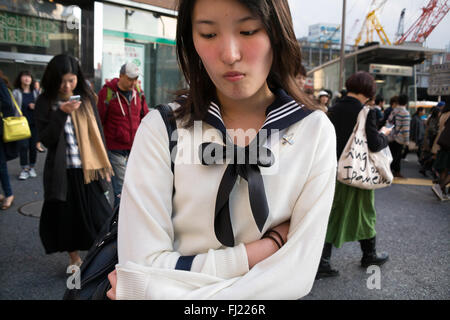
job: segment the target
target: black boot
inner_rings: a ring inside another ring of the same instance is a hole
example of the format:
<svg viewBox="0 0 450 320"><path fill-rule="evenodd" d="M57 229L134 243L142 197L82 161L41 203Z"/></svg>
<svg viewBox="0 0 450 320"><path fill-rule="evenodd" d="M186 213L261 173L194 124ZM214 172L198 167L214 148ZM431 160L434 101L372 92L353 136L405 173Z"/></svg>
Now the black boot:
<svg viewBox="0 0 450 320"><path fill-rule="evenodd" d="M359 241L360 243L363 254L363 256L361 260L361 266L365 268L369 267L371 265L377 265L379 266L383 264L387 261L389 257L387 253L383 252L378 255L376 252L376 237L374 237L370 239L361 240Z"/></svg>
<svg viewBox="0 0 450 320"><path fill-rule="evenodd" d="M331 268L330 261L332 248L332 244L329 243L325 243L324 246L320 262L316 276L316 280L321 278L330 277L334 277L339 275L339 271Z"/></svg>

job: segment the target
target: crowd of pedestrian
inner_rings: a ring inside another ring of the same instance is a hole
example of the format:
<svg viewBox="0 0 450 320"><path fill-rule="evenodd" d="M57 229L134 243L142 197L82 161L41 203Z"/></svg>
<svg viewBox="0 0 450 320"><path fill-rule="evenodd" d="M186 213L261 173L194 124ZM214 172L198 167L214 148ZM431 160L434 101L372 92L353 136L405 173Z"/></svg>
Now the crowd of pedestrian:
<svg viewBox="0 0 450 320"><path fill-rule="evenodd" d="M389 107L384 110L384 100L381 96L376 99L374 108L380 107L381 114L379 124L379 128L385 125L394 128L389 136L389 145L393 158L391 169L395 177L400 178L404 178L401 172L401 161L406 158L408 153L413 152L417 155L417 159L419 167L419 172L426 177L431 177L434 184L432 190L441 201L445 201L449 200L448 182L448 168L447 149L441 145L439 139L447 124L449 107L443 100L430 108L427 114L425 107L417 107L411 117L408 105L408 96L404 95L400 95L391 97ZM447 136L442 136L442 140L448 140Z"/></svg>
<svg viewBox="0 0 450 320"><path fill-rule="evenodd" d="M125 63L119 71L119 78L109 81L97 95L85 79L77 59L68 55L57 55L48 64L44 72L41 83L37 82L29 70L20 71L12 86L7 77L0 73L0 92L2 117L17 116L21 114L26 118L31 134L29 138L13 142L4 143L0 138L0 176L3 192L0 196L1 209L6 210L12 206L14 199L7 167L7 161L20 157L21 170L17 178L22 181L37 177L36 165L39 152L46 152L43 178L44 190L44 201L41 213L39 232L46 253L69 252L69 265L81 266L82 261L78 251L89 249L103 225L113 211L107 197L111 181L114 193L114 206L118 205L128 156L138 127L142 119L148 112L144 94L137 83L139 75L138 68L134 63Z"/></svg>
<svg viewBox="0 0 450 320"><path fill-rule="evenodd" d="M404 178L401 172L401 163L409 152L416 152L419 166L419 172L425 176L431 175L434 184L432 190L441 201L449 200L449 194L447 186L450 182L448 171L450 167L449 149L440 145L439 138L450 140L450 137L443 137L445 127L450 116L450 109L442 102L431 108L428 115L424 107L418 107L412 117L410 116L408 95L403 94L391 97L387 109L385 105L385 99L381 94L375 95L375 82L372 76L365 72L358 72L350 77L346 83L346 88L330 105L330 90L322 89L318 92L316 103L327 110L328 114L335 127L337 138L337 154L339 158L354 128L358 114L364 105L369 106L371 110L368 115L366 125L367 142L371 151L375 152L388 146L392 155L391 170L395 178ZM361 266L384 264L388 259L388 254L384 252L378 254L376 250L376 238L375 223L376 219L374 191L355 188L336 181L336 186L334 200L328 224L327 233L316 277L317 279L339 275L339 271L331 267L331 260L332 246L339 248L344 242L353 241L359 241L363 252ZM305 83L306 74L304 70L297 78L298 85L306 92Z"/></svg>
<svg viewBox="0 0 450 320"><path fill-rule="evenodd" d="M375 112L376 125L379 131L384 125L393 129L388 136L389 146L393 159L391 166L391 170L395 178L405 178L401 172L401 163L411 151L416 153L419 166L419 172L426 177L431 177L434 184L432 190L441 201L445 201L449 200L448 181L446 150L438 142L440 136L440 132L444 131L446 125L447 113L449 108L444 101L437 103L436 106L429 108L429 112L423 107L416 108L414 114L411 115L409 108L409 99L407 95L403 94L394 96L390 98L388 107L385 107L385 100L383 96L379 94L364 102ZM324 107L328 110L338 103L347 95L347 91L343 90L333 103L330 104L330 98L331 94L330 90L321 89L316 100L318 104ZM304 86L304 82L299 84Z"/></svg>

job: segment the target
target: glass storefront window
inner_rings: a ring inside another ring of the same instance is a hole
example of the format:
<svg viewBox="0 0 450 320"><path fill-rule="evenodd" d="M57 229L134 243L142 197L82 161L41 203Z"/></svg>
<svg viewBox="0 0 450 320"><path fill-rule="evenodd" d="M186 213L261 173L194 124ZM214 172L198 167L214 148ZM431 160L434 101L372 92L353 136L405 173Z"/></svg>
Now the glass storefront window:
<svg viewBox="0 0 450 320"><path fill-rule="evenodd" d="M74 5L69 7L44 1L25 1L3 0L0 9L0 68L12 81L21 70L30 70L37 80L41 78L46 64L55 54L68 53L79 57L79 23L82 11Z"/></svg>
<svg viewBox="0 0 450 320"><path fill-rule="evenodd" d="M167 103L171 101L175 92L180 89L186 87L184 84L184 78L182 75L177 62L175 45L156 44L150 47L150 68L149 72L150 76L150 92L153 93L149 100L151 107L162 103Z"/></svg>
<svg viewBox="0 0 450 320"><path fill-rule="evenodd" d="M96 47L97 52L96 56L99 61L95 61L97 68L95 86L97 93L106 82L119 77L120 67L127 62L134 62L140 69L142 75L139 79L149 106L170 102L175 91L183 86L181 73L177 63L175 46L176 18L170 17L147 11L104 4L96 4L95 10L101 11L101 33L99 32L102 44Z"/></svg>

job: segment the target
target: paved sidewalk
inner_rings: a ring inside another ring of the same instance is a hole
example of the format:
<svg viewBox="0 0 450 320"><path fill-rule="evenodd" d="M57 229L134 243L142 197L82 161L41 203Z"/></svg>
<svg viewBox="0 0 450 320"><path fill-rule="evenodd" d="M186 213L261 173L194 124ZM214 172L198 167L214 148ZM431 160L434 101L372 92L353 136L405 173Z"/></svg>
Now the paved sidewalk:
<svg viewBox="0 0 450 320"><path fill-rule="evenodd" d="M409 179L396 179L391 187L377 190L375 194L377 215L377 250L389 253L390 260L380 267L380 289L373 288L375 283L375 271L361 268L359 264L362 254L359 243L355 242L346 243L339 249L333 248L331 263L340 273L340 277L316 280L311 293L304 299L388 299L416 299L425 300L442 299L446 300L450 299L450 277L448 271L450 260L450 202L440 202L431 189L431 179L423 177L418 171L419 167L416 154L409 154L406 161L402 159L402 174Z"/></svg>
<svg viewBox="0 0 450 320"><path fill-rule="evenodd" d="M407 180L376 192L378 250L389 252L390 260L380 268L380 289L368 289L367 281L375 276L359 266L361 251L358 243L345 243L342 248L333 250L332 261L333 266L340 270L340 277L316 280L312 291L304 300L317 300L328 299L332 300L385 299L389 300L400 299L450 299L450 277L447 269L450 264L450 202L439 202L424 177L417 172L418 168L415 154L410 154L407 162L403 161L403 175L417 180ZM19 300L23 299L42 300L61 299L66 288L68 255L64 253L46 255L40 241L38 230L40 210L43 197L42 184L42 173L45 154L39 154L37 169L38 177L24 181L17 180L20 169L18 160L10 161L8 165L12 185L16 198L13 206L5 211L0 211L0 300ZM368 283L376 287L376 281Z"/></svg>

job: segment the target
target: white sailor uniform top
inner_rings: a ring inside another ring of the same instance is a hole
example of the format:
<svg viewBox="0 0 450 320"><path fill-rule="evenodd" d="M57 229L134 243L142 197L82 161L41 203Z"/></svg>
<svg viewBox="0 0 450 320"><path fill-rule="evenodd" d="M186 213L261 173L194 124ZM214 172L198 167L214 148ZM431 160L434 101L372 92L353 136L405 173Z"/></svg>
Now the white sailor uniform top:
<svg viewBox="0 0 450 320"><path fill-rule="evenodd" d="M275 101L266 109L266 121L257 136L247 148L239 148L229 142L218 103L212 102L205 119L188 129L179 129L174 170L172 175L167 131L159 112L151 111L143 120L138 130L130 155L125 177L120 206L118 244L119 263L116 267L118 279L116 293L118 299L297 299L309 293L313 284L321 254L334 192L336 168L336 140L334 128L323 111L311 111L298 104L282 90L278 88ZM266 231L290 219L289 239L281 249L249 270L245 244L261 238ZM258 152L247 152L252 145Z"/></svg>

